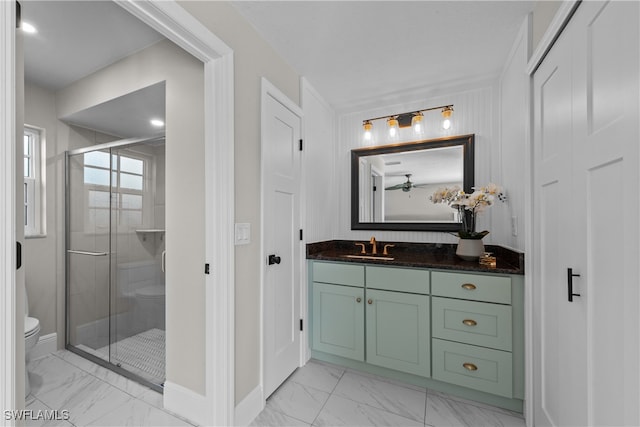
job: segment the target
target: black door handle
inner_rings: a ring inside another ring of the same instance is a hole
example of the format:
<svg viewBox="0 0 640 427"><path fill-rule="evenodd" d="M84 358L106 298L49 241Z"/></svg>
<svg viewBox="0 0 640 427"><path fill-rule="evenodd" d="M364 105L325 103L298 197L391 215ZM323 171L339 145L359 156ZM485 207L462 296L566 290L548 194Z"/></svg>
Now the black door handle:
<svg viewBox="0 0 640 427"><path fill-rule="evenodd" d="M282 259L278 256L274 254L268 256L268 265L279 264L280 264L281 260Z"/></svg>
<svg viewBox="0 0 640 427"><path fill-rule="evenodd" d="M580 277L580 274L574 274L572 268L568 268L567 271L568 293L568 300L569 302L573 302L573 297L576 296L582 296L579 294L573 293L573 277Z"/></svg>

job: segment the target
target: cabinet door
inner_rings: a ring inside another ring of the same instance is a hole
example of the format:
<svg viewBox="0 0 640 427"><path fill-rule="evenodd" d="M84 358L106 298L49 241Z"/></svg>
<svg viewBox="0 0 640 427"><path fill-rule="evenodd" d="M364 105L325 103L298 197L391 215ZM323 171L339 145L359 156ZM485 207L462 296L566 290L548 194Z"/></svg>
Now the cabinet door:
<svg viewBox="0 0 640 427"><path fill-rule="evenodd" d="M313 349L324 352L364 362L364 288L319 283L313 282L313 312L312 316L313 324Z"/></svg>
<svg viewBox="0 0 640 427"><path fill-rule="evenodd" d="M429 311L429 297L425 295L420 295L377 290L367 290L366 316L367 320L367 362L376 365L426 377L430 376Z"/></svg>

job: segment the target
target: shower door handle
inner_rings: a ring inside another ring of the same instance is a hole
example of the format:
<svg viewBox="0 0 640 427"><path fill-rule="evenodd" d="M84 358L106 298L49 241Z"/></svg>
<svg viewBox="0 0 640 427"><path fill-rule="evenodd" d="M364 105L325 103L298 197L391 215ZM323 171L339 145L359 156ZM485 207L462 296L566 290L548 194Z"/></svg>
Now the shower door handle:
<svg viewBox="0 0 640 427"><path fill-rule="evenodd" d="M67 250L68 253L72 254L76 254L92 256L106 256L109 254L106 252L97 252L91 251L73 250Z"/></svg>
<svg viewBox="0 0 640 427"><path fill-rule="evenodd" d="M161 269L163 273L165 273L166 265L166 250L164 250L162 251L161 260Z"/></svg>

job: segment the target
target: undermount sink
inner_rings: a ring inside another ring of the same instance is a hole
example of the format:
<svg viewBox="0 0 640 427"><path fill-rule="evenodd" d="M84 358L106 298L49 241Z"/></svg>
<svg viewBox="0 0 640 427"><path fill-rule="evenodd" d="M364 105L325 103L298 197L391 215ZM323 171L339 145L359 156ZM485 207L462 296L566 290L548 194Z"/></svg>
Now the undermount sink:
<svg viewBox="0 0 640 427"><path fill-rule="evenodd" d="M392 261L395 259L392 257L383 256L365 255L342 255L343 257L355 259L370 260L377 260Z"/></svg>

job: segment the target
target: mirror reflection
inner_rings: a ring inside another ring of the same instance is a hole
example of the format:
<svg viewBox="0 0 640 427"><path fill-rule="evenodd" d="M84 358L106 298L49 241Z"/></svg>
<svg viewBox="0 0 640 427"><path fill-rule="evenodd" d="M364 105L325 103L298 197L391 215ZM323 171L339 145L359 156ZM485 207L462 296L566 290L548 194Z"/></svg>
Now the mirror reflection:
<svg viewBox="0 0 640 427"><path fill-rule="evenodd" d="M459 226L459 219L456 212L446 205L433 203L428 199L438 188L458 186L470 192L473 183L473 135L352 150L352 229L433 230L457 230Z"/></svg>

